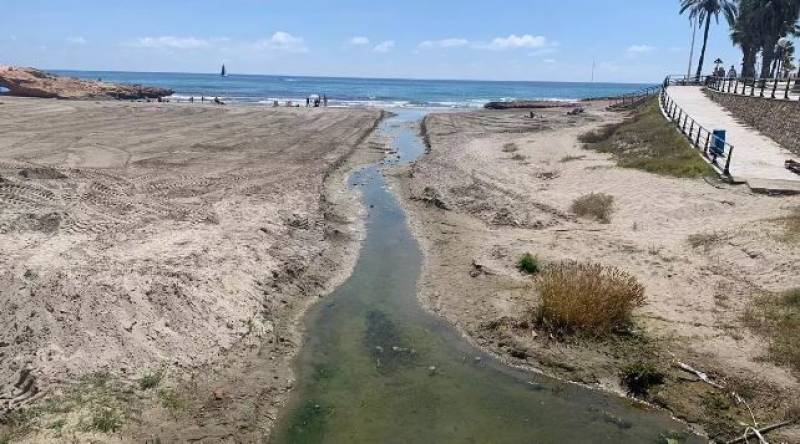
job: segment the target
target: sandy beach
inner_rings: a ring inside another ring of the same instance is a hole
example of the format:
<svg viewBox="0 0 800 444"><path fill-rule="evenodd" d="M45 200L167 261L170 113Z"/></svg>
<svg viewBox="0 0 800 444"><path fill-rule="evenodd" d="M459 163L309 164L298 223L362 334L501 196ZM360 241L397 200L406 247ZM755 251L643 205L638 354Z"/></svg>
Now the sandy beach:
<svg viewBox="0 0 800 444"><path fill-rule="evenodd" d="M225 436L232 432L228 421L251 420L247 427L235 427L240 439L264 435L292 382L291 358L300 344L299 319L306 307L348 275L354 260L360 232L358 197L345 189L346 172L361 160L383 155L382 145L366 141L384 113L373 109L280 109L116 102L71 102L3 97L0 103L0 202L0 325L0 396L20 407L43 396L70 396L69 388L102 375L108 386L131 384L157 372L186 405L177 421L152 392L124 401L144 413L122 436L190 439L193 424L203 424L202 436L214 436L214 422L225 424L216 431ZM86 405L67 413L65 430L73 430ZM26 437L31 443L55 438L52 429ZM24 378L24 391L12 386ZM255 404L263 407L255 418L252 413ZM208 400L216 402L210 414Z"/></svg>
<svg viewBox="0 0 800 444"><path fill-rule="evenodd" d="M741 315L752 298L764 292L779 292L800 286L800 249L784 240L780 219L800 204L800 197L769 197L711 179L678 179L617 167L612 157L584 149L577 136L606 122L620 121L621 114L605 111L603 103L592 103L584 114L572 118L563 110L537 110L535 120L522 111L479 112L432 114L422 126L431 151L410 167L393 172L394 189L402 196L414 230L424 250L425 263L418 296L425 306L458 328L469 340L511 364L625 395L619 381L620 368L645 354L663 365L668 377L650 401L712 433L733 425L744 407L711 408L708 401L717 390L675 366L679 361L701 370L730 389L739 391L762 423L779 420L795 407L794 395L800 388L796 373L765 360L767 342L744 325ZM546 264L566 260L589 261L616 266L634 275L646 288L647 304L634 314L645 341L559 341L531 326L529 313L537 301L532 278L517 271L517 260L528 251ZM593 192L612 194L615 210L609 224L578 218L569 210L574 198ZM689 235L717 233L707 246L690 246ZM772 438L797 443L798 430L786 429Z"/></svg>

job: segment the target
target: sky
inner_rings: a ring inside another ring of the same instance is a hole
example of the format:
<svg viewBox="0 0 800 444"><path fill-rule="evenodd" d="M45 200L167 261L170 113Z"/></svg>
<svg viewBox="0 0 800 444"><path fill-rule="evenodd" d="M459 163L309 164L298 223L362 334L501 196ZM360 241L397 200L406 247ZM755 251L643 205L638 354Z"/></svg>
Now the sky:
<svg viewBox="0 0 800 444"><path fill-rule="evenodd" d="M223 62L231 73L256 74L446 79L590 81L594 62L596 82L658 82L667 75L687 72L692 30L687 17L678 15L678 0L230 0L27 0L0 3L0 63L51 69L174 72L217 72ZM727 23L723 19L711 29L706 67L719 56L729 65L740 63L740 52L730 44ZM698 51L703 33L698 31Z"/></svg>

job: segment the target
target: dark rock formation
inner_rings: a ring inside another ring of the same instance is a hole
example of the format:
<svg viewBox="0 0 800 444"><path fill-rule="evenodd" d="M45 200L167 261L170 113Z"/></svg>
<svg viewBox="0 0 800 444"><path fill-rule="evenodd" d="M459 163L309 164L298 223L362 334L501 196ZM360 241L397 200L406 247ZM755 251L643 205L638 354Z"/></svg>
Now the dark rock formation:
<svg viewBox="0 0 800 444"><path fill-rule="evenodd" d="M533 109L556 108L570 108L575 107L578 105L572 102L550 101L507 101L505 102L490 102L483 106L487 109L501 110L514 109Z"/></svg>
<svg viewBox="0 0 800 444"><path fill-rule="evenodd" d="M8 89L7 95L23 97L51 98L81 100L116 99L124 100L147 99L154 99L172 95L173 91L168 89L135 85L125 85L96 81L88 81L54 75L35 69L4 66L0 65L0 86Z"/></svg>

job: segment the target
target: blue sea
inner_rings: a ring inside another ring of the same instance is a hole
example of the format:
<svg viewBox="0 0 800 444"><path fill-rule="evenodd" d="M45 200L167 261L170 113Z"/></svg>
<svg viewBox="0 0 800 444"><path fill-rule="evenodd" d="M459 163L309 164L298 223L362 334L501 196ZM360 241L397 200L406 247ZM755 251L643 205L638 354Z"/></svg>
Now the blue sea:
<svg viewBox="0 0 800 444"><path fill-rule="evenodd" d="M217 97L229 103L271 104L276 100L283 102L290 100L299 103L312 94L327 95L330 106L423 107L480 107L491 101L532 100L575 100L588 98L613 96L635 91L651 85L643 84L539 82L439 80L385 79L230 74L226 77L214 74L163 73L81 71L50 70L54 73L86 79L101 79L105 81L163 87L175 90L174 99L186 100L190 97Z"/></svg>

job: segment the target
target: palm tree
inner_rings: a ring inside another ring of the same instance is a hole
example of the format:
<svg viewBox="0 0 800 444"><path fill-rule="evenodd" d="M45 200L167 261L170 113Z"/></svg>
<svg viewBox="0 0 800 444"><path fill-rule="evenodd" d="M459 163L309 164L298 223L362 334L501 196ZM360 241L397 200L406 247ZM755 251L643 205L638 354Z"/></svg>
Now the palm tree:
<svg viewBox="0 0 800 444"><path fill-rule="evenodd" d="M761 74L762 78L770 77L774 60L777 56L775 48L779 39L795 32L800 12L800 0L759 0L760 4L754 15L754 25L759 36L762 53L762 67Z"/></svg>
<svg viewBox="0 0 800 444"><path fill-rule="evenodd" d="M712 15L718 23L720 12L727 16L735 14L736 6L733 0L681 0L681 4L680 15L688 11L690 20L695 21L699 27L705 25L703 44L698 65L696 77L699 78L702 72L709 34Z"/></svg>
<svg viewBox="0 0 800 444"><path fill-rule="evenodd" d="M756 13L763 0L739 0L739 4L735 11L729 11L725 16L731 28L730 38L733 43L741 48L743 55L741 73L743 78L755 77L756 73L755 68L757 56L760 50L760 33L755 22Z"/></svg>

